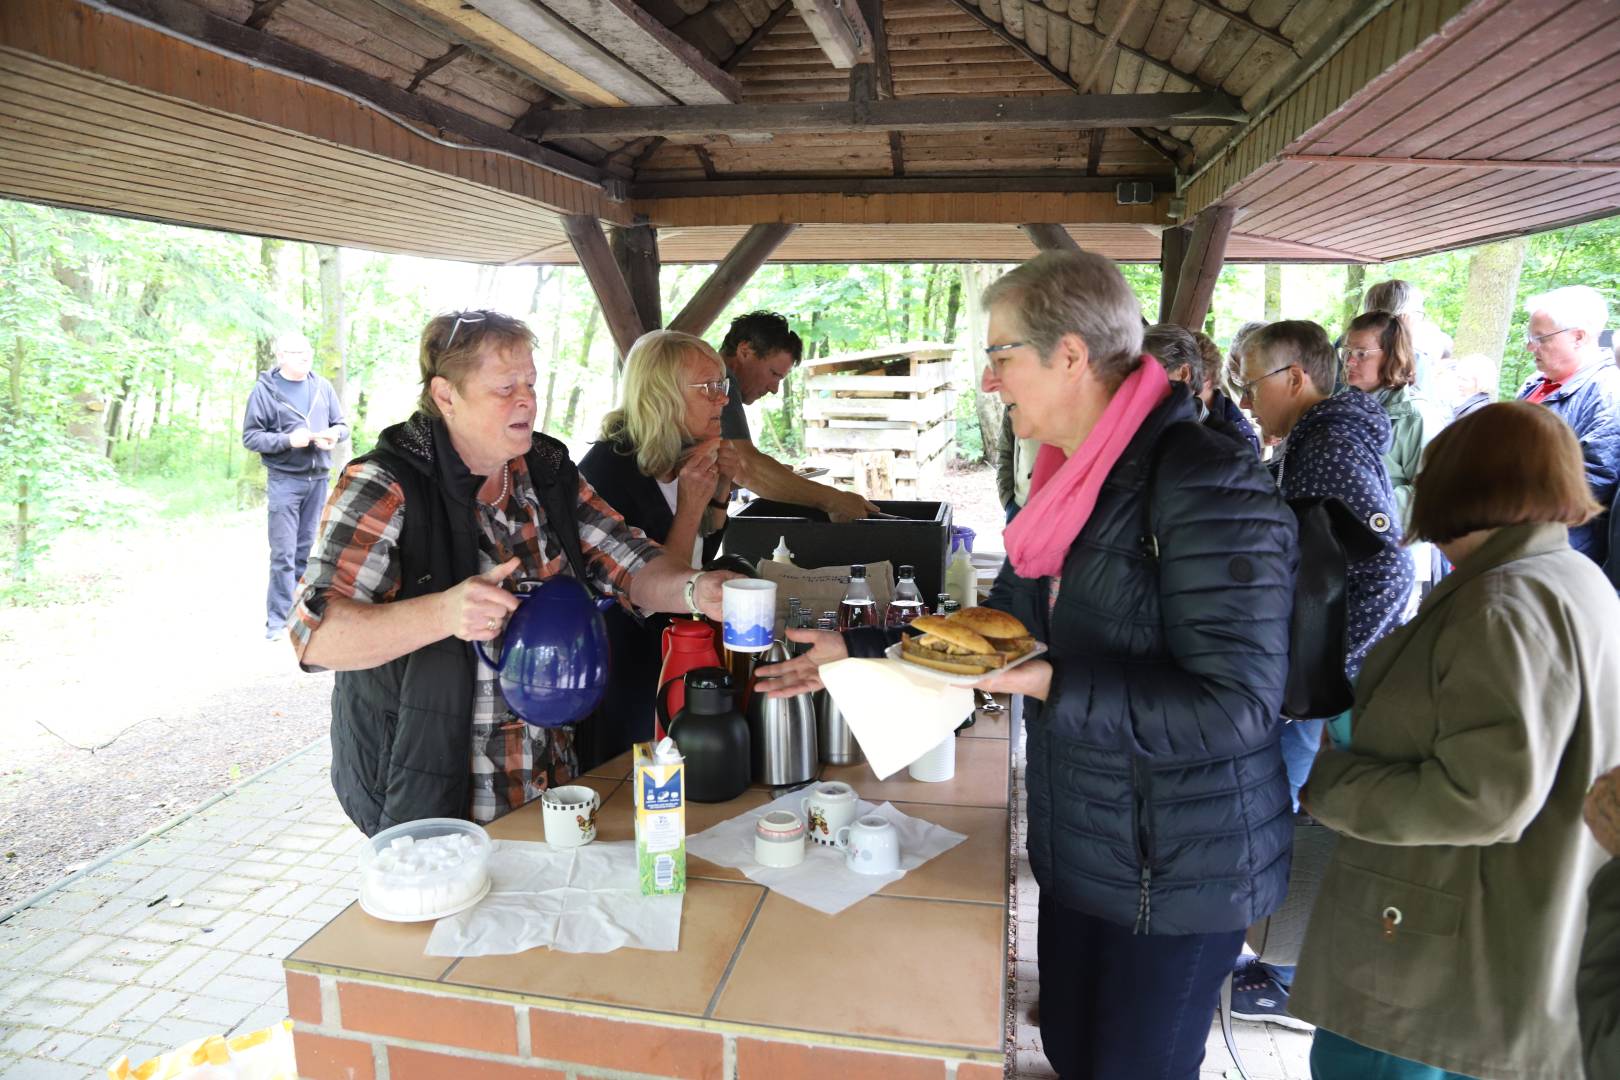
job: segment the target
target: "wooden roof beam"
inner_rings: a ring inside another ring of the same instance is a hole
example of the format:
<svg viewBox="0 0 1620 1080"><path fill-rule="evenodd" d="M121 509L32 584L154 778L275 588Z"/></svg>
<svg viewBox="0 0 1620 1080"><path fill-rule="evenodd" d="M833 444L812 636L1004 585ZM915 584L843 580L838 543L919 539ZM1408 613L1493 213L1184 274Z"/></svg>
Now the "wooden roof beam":
<svg viewBox="0 0 1620 1080"><path fill-rule="evenodd" d="M497 151L584 182L601 185L603 177L599 169L560 152L537 146L501 128L327 58L314 51L215 14L187 0L88 0L88 6L143 22L184 41L283 74L317 83L388 115L419 134L452 137L467 148Z"/></svg>
<svg viewBox="0 0 1620 1080"><path fill-rule="evenodd" d="M450 64L468 51L467 47L463 44L455 44L442 55L425 63L413 76L406 88L406 92L413 93L427 78Z"/></svg>
<svg viewBox="0 0 1620 1080"><path fill-rule="evenodd" d="M796 225L777 222L753 225L681 311L669 324L669 329L701 336L786 237L795 229Z"/></svg>
<svg viewBox="0 0 1620 1080"><path fill-rule="evenodd" d="M1082 250L1079 245L1061 224L1049 223L1024 223L1020 228L1040 252L1058 251L1078 253Z"/></svg>
<svg viewBox="0 0 1620 1080"><path fill-rule="evenodd" d="M1620 161L1595 161L1546 159L1524 160L1505 160L1491 159L1361 156L1354 155L1294 153L1280 155L1278 160L1288 162L1387 167L1406 167L1465 170L1560 171L1620 172Z"/></svg>
<svg viewBox="0 0 1620 1080"><path fill-rule="evenodd" d="M1080 88L1067 73L1056 68L1025 41L1008 31L1005 26L984 14L972 0L948 0L951 4L972 17L1006 43L1014 47L1054 77L1078 92ZM1185 81L1203 93L1218 93L1220 89L1141 50L1122 44L1114 45L1118 50ZM1089 24L1081 23L1049 9L1044 12L1047 19L1065 23L1071 28L1101 41L1107 42L1108 34Z"/></svg>
<svg viewBox="0 0 1620 1080"><path fill-rule="evenodd" d="M534 114L526 132L542 138L589 137L632 138L642 136L772 135L877 130L938 132L1054 128L1121 128L1239 124L1246 114L1225 95L1181 94L1094 94L1090 95L987 98L912 99L772 105L703 106L573 110Z"/></svg>
<svg viewBox="0 0 1620 1080"><path fill-rule="evenodd" d="M1280 45L1298 54L1301 46L1276 31L1260 24L1245 14L1227 8L1216 0L1192 0L1195 4L1220 15L1232 23Z"/></svg>
<svg viewBox="0 0 1620 1080"><path fill-rule="evenodd" d="M1074 173L1050 173L1029 175L873 177L840 178L832 177L786 177L779 174L734 174L703 180L632 183L629 196L638 199L805 195L835 195L864 196L890 194L913 195L942 194L1000 194L1008 191L1054 193L1112 193L1119 182L1154 182L1152 177L1091 177ZM1160 177L1156 183L1160 191L1170 190L1168 178ZM697 148L700 162L709 156L701 147Z"/></svg>
<svg viewBox="0 0 1620 1080"><path fill-rule="evenodd" d="M1224 262L1226 248L1236 217L1236 209L1228 205L1216 205L1201 213L1193 224L1180 269L1175 296L1171 304L1168 321L1193 331L1202 329L1211 304L1216 283Z"/></svg>
<svg viewBox="0 0 1620 1080"><path fill-rule="evenodd" d="M615 344L619 358L625 357L637 338L652 327L643 326L640 312L624 276L597 219L590 215L564 215L561 219L566 234L589 281Z"/></svg>
<svg viewBox="0 0 1620 1080"><path fill-rule="evenodd" d="M846 71L859 63L870 63L873 58L873 33L857 4L843 0L791 0L833 67Z"/></svg>
<svg viewBox="0 0 1620 1080"><path fill-rule="evenodd" d="M775 28L780 21L789 13L794 10L790 0L782 0L765 20L724 62L722 66L725 71L733 73L741 63Z"/></svg>
<svg viewBox="0 0 1620 1080"><path fill-rule="evenodd" d="M573 19L531 0L467 0L475 10L525 42L557 59L581 76L631 105L660 105L676 102L714 104L738 100L740 93L733 77L713 65L696 49L666 29L631 0L602 0L601 4L579 3L580 8L589 8L583 25L575 27ZM571 10L577 0L557 0Z"/></svg>

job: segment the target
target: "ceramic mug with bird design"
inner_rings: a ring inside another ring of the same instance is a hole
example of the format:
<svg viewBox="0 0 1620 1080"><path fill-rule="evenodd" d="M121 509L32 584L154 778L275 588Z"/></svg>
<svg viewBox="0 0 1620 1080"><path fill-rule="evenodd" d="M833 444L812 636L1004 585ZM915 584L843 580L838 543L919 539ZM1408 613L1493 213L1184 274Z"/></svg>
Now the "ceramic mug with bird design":
<svg viewBox="0 0 1620 1080"><path fill-rule="evenodd" d="M596 819L601 803L600 795L590 788L582 785L569 785L548 790L541 795L545 841L554 848L571 848L590 843L596 836Z"/></svg>

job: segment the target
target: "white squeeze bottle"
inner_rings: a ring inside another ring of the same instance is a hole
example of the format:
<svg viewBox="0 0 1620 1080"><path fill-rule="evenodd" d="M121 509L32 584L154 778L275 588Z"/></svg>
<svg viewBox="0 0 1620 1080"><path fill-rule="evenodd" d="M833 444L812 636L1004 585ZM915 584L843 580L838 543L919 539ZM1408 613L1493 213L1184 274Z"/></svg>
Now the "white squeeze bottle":
<svg viewBox="0 0 1620 1080"><path fill-rule="evenodd" d="M953 553L947 568L945 578L945 591L958 599L963 607L977 606L977 571L965 546L953 542Z"/></svg>
<svg viewBox="0 0 1620 1080"><path fill-rule="evenodd" d="M785 536L780 536L778 544L772 554L772 561L781 564L792 566L793 553L788 548L785 542Z"/></svg>

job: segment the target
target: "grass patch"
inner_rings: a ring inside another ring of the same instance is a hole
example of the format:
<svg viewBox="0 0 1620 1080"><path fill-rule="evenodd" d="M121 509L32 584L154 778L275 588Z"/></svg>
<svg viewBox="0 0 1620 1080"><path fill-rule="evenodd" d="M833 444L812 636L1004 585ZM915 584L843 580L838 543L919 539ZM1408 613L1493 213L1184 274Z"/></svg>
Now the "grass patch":
<svg viewBox="0 0 1620 1080"><path fill-rule="evenodd" d="M215 473L200 476L176 477L149 475L130 478L128 484L152 500L157 518L164 520L175 520L200 514L234 510L237 506L240 477L228 478Z"/></svg>

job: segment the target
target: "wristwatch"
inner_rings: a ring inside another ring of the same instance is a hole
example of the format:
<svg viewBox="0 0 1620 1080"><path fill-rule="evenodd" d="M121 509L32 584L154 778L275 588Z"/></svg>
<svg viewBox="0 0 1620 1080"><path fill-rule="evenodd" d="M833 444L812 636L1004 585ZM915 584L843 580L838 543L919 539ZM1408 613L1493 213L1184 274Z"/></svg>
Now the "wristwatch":
<svg viewBox="0 0 1620 1080"><path fill-rule="evenodd" d="M694 616L699 616L703 614L696 602L696 588L697 582L703 575L705 571L700 570L693 573L686 581L684 588L684 599L689 612Z"/></svg>
<svg viewBox="0 0 1620 1080"><path fill-rule="evenodd" d="M729 504L727 501L718 499L711 499L708 505L712 508L724 511L729 511Z"/></svg>

